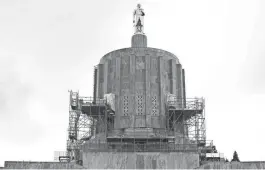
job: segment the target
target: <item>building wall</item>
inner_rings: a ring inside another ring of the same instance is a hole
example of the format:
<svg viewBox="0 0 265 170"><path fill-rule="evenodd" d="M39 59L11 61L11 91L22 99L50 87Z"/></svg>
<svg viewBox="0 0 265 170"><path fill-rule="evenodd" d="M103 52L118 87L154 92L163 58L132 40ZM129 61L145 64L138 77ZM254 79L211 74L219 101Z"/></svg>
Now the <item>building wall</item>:
<svg viewBox="0 0 265 170"><path fill-rule="evenodd" d="M263 161L255 161L251 162L252 161L248 162L210 162L199 167L197 168L200 169L265 169L265 162Z"/></svg>
<svg viewBox="0 0 265 170"><path fill-rule="evenodd" d="M83 169L83 167L74 163L70 163L56 162L42 162L20 161L5 161L5 164L4 169Z"/></svg>
<svg viewBox="0 0 265 170"><path fill-rule="evenodd" d="M177 57L171 53L163 50L151 48L126 48L110 52L102 57L98 66L98 97L103 98L105 94L111 93L115 94L115 111L116 109L115 118L115 123L114 127L117 129L122 128L129 128L136 127L140 128L144 127L153 128L165 128L166 124L165 106L167 93L174 94L181 99L183 95L181 65Z"/></svg>
<svg viewBox="0 0 265 170"><path fill-rule="evenodd" d="M83 165L85 168L100 169L157 169L182 169L197 168L199 165L199 155L196 153L166 152L161 153L155 152L114 152L83 152Z"/></svg>

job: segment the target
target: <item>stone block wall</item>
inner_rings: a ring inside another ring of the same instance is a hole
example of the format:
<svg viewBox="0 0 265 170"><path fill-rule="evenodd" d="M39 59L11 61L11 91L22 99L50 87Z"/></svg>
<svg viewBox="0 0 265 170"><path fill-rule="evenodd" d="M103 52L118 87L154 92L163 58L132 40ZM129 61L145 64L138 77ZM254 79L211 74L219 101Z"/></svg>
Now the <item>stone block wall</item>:
<svg viewBox="0 0 265 170"><path fill-rule="evenodd" d="M252 162L210 162L203 165L197 168L200 169L265 169L265 162L263 161L254 161Z"/></svg>
<svg viewBox="0 0 265 170"><path fill-rule="evenodd" d="M188 169L197 168L199 165L199 155L196 153L172 152L83 152L83 165L85 168L94 169Z"/></svg>
<svg viewBox="0 0 265 170"><path fill-rule="evenodd" d="M22 161L5 161L4 169L84 169L84 167L76 164L74 163L55 162L40 162Z"/></svg>

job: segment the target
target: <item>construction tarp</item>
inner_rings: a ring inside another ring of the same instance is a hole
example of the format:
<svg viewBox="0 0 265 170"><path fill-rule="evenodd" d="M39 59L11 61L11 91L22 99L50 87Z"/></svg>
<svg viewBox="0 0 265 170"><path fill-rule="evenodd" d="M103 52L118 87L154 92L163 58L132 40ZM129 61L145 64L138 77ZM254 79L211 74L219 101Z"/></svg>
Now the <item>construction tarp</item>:
<svg viewBox="0 0 265 170"><path fill-rule="evenodd" d="M111 93L107 94L105 94L104 97L105 98L107 103L115 113L115 94Z"/></svg>

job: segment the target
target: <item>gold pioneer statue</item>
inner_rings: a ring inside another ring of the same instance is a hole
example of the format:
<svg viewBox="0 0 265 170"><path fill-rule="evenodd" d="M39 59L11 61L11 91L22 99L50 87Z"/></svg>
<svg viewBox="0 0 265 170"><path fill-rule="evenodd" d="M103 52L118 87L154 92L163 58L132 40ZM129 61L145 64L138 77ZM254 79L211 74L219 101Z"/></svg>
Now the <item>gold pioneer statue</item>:
<svg viewBox="0 0 265 170"><path fill-rule="evenodd" d="M133 15L133 20L135 31L134 33L136 34L141 33L139 34L144 34L143 30L144 26L144 18L145 14L140 4L137 4L137 9L134 10Z"/></svg>

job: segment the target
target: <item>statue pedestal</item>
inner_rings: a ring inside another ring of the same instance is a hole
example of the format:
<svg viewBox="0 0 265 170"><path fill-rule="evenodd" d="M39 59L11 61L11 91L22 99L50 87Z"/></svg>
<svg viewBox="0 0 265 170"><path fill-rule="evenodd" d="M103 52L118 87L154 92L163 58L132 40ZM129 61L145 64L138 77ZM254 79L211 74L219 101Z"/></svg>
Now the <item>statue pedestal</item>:
<svg viewBox="0 0 265 170"><path fill-rule="evenodd" d="M143 34L139 34L141 33L137 34L134 34L132 37L132 48L142 48L147 47L147 36Z"/></svg>

